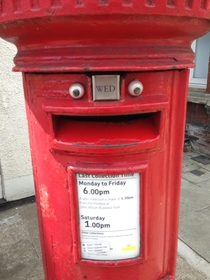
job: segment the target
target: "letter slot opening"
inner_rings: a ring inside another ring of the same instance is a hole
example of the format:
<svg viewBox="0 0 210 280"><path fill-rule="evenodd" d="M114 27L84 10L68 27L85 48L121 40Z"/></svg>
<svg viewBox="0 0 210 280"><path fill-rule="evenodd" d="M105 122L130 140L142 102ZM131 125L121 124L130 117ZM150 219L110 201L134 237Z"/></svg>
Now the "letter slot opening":
<svg viewBox="0 0 210 280"><path fill-rule="evenodd" d="M146 148L152 148L153 143L155 147L160 137L161 111L141 114L129 115L107 116L75 116L53 115L54 147L63 150L72 150L75 148L79 148L82 153L82 148L89 149L96 149L103 148L107 149L132 147Z"/></svg>

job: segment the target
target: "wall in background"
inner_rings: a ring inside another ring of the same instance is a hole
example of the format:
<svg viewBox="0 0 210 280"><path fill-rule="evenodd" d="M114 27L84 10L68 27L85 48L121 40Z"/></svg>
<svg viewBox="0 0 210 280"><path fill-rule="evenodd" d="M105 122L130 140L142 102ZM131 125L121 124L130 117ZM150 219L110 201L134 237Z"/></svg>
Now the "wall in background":
<svg viewBox="0 0 210 280"><path fill-rule="evenodd" d="M23 93L21 73L16 73L12 72L13 63L13 59L16 53L16 48L11 44L0 39L0 150L1 176L1 185L3 196L8 201L14 200L33 195L34 194L32 173L27 126Z"/></svg>

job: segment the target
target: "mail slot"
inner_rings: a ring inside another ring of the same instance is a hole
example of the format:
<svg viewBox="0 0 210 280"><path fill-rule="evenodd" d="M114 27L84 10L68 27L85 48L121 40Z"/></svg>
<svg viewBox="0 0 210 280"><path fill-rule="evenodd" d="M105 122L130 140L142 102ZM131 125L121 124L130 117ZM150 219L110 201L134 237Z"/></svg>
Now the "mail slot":
<svg viewBox="0 0 210 280"><path fill-rule="evenodd" d="M53 147L58 149L71 151L77 148L78 152L89 149L95 150L102 149L101 153L111 153L110 149L119 149L123 147L135 148L137 145L141 149L146 146L155 148L159 139L160 111L155 113L152 113L135 115L109 116L95 117L91 116L87 117L78 117L54 115L53 117L54 129L53 127L54 134ZM86 130L87 126L89 130Z"/></svg>

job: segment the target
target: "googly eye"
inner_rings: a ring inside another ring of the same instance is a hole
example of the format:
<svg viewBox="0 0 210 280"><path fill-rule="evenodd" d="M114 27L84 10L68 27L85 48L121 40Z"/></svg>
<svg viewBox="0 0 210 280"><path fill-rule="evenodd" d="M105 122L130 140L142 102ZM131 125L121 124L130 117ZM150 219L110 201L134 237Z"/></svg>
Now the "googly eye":
<svg viewBox="0 0 210 280"><path fill-rule="evenodd" d="M143 91L143 85L140 81L136 80L135 80L131 82L128 87L128 92L129 90L130 95L135 96L139 96Z"/></svg>
<svg viewBox="0 0 210 280"><path fill-rule="evenodd" d="M79 99L83 97L85 90L84 92L84 88L81 84L77 83L74 83L76 84L71 85L69 89L69 92L72 98L77 99Z"/></svg>

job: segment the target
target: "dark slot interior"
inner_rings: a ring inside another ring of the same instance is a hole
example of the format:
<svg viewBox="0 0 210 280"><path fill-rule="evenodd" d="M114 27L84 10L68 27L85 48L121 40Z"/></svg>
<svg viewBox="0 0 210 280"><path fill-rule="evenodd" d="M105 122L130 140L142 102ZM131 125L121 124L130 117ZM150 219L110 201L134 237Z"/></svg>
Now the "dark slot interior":
<svg viewBox="0 0 210 280"><path fill-rule="evenodd" d="M148 143L155 140L159 137L160 123L161 112L155 112L153 113L131 115L105 116L71 116L53 115L53 127L56 141L74 146L89 147L87 146L96 147L110 147L136 145L140 143Z"/></svg>

